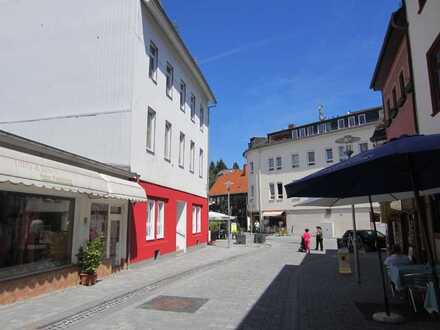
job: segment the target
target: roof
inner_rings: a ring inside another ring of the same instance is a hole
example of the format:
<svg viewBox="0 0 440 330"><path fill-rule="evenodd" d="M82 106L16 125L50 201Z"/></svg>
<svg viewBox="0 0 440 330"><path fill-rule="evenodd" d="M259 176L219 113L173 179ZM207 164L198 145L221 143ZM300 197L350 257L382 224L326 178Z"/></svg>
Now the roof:
<svg viewBox="0 0 440 330"><path fill-rule="evenodd" d="M175 26L166 13L162 5L159 0L143 0L146 6L150 11L156 19L158 24L163 30L168 37L172 44L181 55L184 61L189 67L194 74L196 78L201 84L204 91L207 95L210 102L217 103L216 97L215 96L196 61L191 54L177 30Z"/></svg>
<svg viewBox="0 0 440 330"><path fill-rule="evenodd" d="M118 167L103 163L68 152L51 146L15 135L2 130L0 130L0 146L3 147L32 155L60 162L66 164L71 165L90 170L95 171L112 176L125 179L137 179L139 176L135 173L122 169Z"/></svg>
<svg viewBox="0 0 440 330"><path fill-rule="evenodd" d="M376 90L380 90L383 86L385 82L395 58L403 38L407 32L408 23L406 19L404 7L402 7L391 15L388 26L376 66L370 85L370 89Z"/></svg>
<svg viewBox="0 0 440 330"><path fill-rule="evenodd" d="M209 191L209 196L227 195L228 193L226 182L230 181L232 183L230 187L230 194L234 194L247 193L248 189L248 179L246 166L242 169L234 170L227 170L223 171L218 175L216 180L214 184Z"/></svg>

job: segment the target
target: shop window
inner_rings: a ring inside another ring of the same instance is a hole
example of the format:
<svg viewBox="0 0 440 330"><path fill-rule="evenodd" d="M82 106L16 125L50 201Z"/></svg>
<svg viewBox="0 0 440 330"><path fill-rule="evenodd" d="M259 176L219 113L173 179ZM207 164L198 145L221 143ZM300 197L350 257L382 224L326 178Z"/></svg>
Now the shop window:
<svg viewBox="0 0 440 330"><path fill-rule="evenodd" d="M0 191L0 279L28 274L41 271L47 271L51 269L71 262L72 237L74 217L74 200L50 196L46 196Z"/></svg>
<svg viewBox="0 0 440 330"><path fill-rule="evenodd" d="M192 233L195 234L200 233L201 231L201 207L199 206L193 206L192 213Z"/></svg>
<svg viewBox="0 0 440 330"><path fill-rule="evenodd" d="M440 34L439 34L427 54L427 59L429 75L432 105L432 114L433 116L440 112Z"/></svg>

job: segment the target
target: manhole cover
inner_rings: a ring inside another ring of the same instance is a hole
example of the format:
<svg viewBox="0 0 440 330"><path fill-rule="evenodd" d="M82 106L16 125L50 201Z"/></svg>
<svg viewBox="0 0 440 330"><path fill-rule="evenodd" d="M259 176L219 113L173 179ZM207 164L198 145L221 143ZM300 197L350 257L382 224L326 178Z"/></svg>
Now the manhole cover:
<svg viewBox="0 0 440 330"><path fill-rule="evenodd" d="M149 309L156 310L177 312L194 313L203 305L208 301L208 299L200 298L183 297L173 296L161 296L156 297L138 307L145 309Z"/></svg>

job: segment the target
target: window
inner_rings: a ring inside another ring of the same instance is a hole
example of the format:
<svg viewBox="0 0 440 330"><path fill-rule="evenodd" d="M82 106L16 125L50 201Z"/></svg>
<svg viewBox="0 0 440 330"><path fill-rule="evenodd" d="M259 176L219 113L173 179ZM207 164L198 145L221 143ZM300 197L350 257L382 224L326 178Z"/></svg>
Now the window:
<svg viewBox="0 0 440 330"><path fill-rule="evenodd" d="M193 234L200 233L201 231L201 207L199 206L193 206L192 213L192 232Z"/></svg>
<svg viewBox="0 0 440 330"><path fill-rule="evenodd" d="M319 129L319 134L323 134L326 133L327 129L326 123L321 123L321 125L320 123L318 127Z"/></svg>
<svg viewBox="0 0 440 330"><path fill-rule="evenodd" d="M277 170L283 169L282 168L282 157L278 156L280 157L276 157L276 166Z"/></svg>
<svg viewBox="0 0 440 330"><path fill-rule="evenodd" d="M172 99L172 95L174 80L174 70L172 66L168 63L167 62L166 71L166 95L170 98Z"/></svg>
<svg viewBox="0 0 440 330"><path fill-rule="evenodd" d="M345 160L347 158L346 151L344 146L339 146L338 149L339 153L339 157L340 161Z"/></svg>
<svg viewBox="0 0 440 330"><path fill-rule="evenodd" d="M51 196L43 196L4 191L0 191L0 246L0 279L12 276L23 275L38 271L43 267L47 270L71 263L75 200ZM108 212L108 204L103 204L101 221L103 230L107 228ZM92 203L92 215L91 220L95 220L94 207Z"/></svg>
<svg viewBox="0 0 440 330"><path fill-rule="evenodd" d="M274 200L275 198L275 187L274 183L269 183L269 198L270 200Z"/></svg>
<svg viewBox="0 0 440 330"><path fill-rule="evenodd" d="M204 108L202 107L200 108L200 112L199 125L201 130L203 130L204 120Z"/></svg>
<svg viewBox="0 0 440 330"><path fill-rule="evenodd" d="M360 114L358 117L358 119L359 125L363 125L366 124L366 114Z"/></svg>
<svg viewBox="0 0 440 330"><path fill-rule="evenodd" d="M182 80L180 83L180 93L179 91L180 97L180 109L185 112L186 96L186 85L184 81Z"/></svg>
<svg viewBox="0 0 440 330"><path fill-rule="evenodd" d="M268 163L269 171L273 171L274 169L274 160L273 158L269 158L268 161Z"/></svg>
<svg viewBox="0 0 440 330"><path fill-rule="evenodd" d="M250 197L253 198L254 198L255 193L254 188L254 187L255 186L251 185L250 193Z"/></svg>
<svg viewBox="0 0 440 330"><path fill-rule="evenodd" d="M328 163L332 163L333 161L333 149L331 148L329 148L325 150L326 158L326 162Z"/></svg>
<svg viewBox="0 0 440 330"><path fill-rule="evenodd" d="M311 166L315 165L315 152L313 151L309 151L311 152L307 152L308 165Z"/></svg>
<svg viewBox="0 0 440 330"><path fill-rule="evenodd" d="M156 113L150 108L149 107L147 114L147 118L146 147L148 151L153 152L154 152L155 144L155 137L156 117Z"/></svg>
<svg viewBox="0 0 440 330"><path fill-rule="evenodd" d="M299 138L304 138L306 135L306 129L307 128L303 127L299 129Z"/></svg>
<svg viewBox="0 0 440 330"><path fill-rule="evenodd" d="M354 127L356 124L355 116L350 116L348 119L348 126L350 127Z"/></svg>
<svg viewBox="0 0 440 330"><path fill-rule="evenodd" d="M194 123L195 121L196 104L196 98L194 94L191 94L190 105L190 113L191 119Z"/></svg>
<svg viewBox="0 0 440 330"><path fill-rule="evenodd" d="M314 126L308 126L307 129L307 136L311 136L314 135Z"/></svg>
<svg viewBox="0 0 440 330"><path fill-rule="evenodd" d="M181 132L180 131L179 146L179 166L183 168L184 166L185 145L185 134Z"/></svg>
<svg viewBox="0 0 440 330"><path fill-rule="evenodd" d="M195 155L195 144L192 140L190 143L190 167L189 165L190 172L194 173Z"/></svg>
<svg viewBox="0 0 440 330"><path fill-rule="evenodd" d="M171 160L171 146L172 124L167 121L166 120L165 127L164 155L164 158L169 161Z"/></svg>
<svg viewBox="0 0 440 330"><path fill-rule="evenodd" d="M360 153L368 151L368 143L360 143L359 146L359 151Z"/></svg>
<svg viewBox="0 0 440 330"><path fill-rule="evenodd" d="M292 158L291 156L292 162L292 168L298 168L300 164L299 159L299 154L292 154Z"/></svg>
<svg viewBox="0 0 440 330"><path fill-rule="evenodd" d="M155 83L157 80L158 58L158 50L156 46L155 46L153 42L150 42L149 51L149 76Z"/></svg>
<svg viewBox="0 0 440 330"><path fill-rule="evenodd" d="M297 140L298 138L298 130L292 130L292 138L293 140Z"/></svg>
<svg viewBox="0 0 440 330"><path fill-rule="evenodd" d="M342 117L341 119L338 119L338 129L346 128L345 127L345 121Z"/></svg>
<svg viewBox="0 0 440 330"><path fill-rule="evenodd" d="M405 84L404 75L402 71L399 75L400 94L401 99L406 97Z"/></svg>
<svg viewBox="0 0 440 330"><path fill-rule="evenodd" d="M164 223L165 215L164 217L165 207L165 203L162 201L158 201L157 204L157 210L158 214L157 219L157 232L156 237L157 239L161 239L164 238Z"/></svg>
<svg viewBox="0 0 440 330"><path fill-rule="evenodd" d="M250 173L253 174L254 172L254 163L252 160L249 164L250 169Z"/></svg>
<svg viewBox="0 0 440 330"><path fill-rule="evenodd" d="M397 96L396 89L395 86L392 90L393 106L393 108L397 108Z"/></svg>
<svg viewBox="0 0 440 330"><path fill-rule="evenodd" d="M433 116L440 112L440 34L439 34L430 49L427 54L427 59L429 75L431 95L432 105L432 114Z"/></svg>
<svg viewBox="0 0 440 330"><path fill-rule="evenodd" d="M149 240L153 240L155 237L155 201L153 200L149 200L147 204L147 212L146 231L146 239Z"/></svg>
<svg viewBox="0 0 440 330"><path fill-rule="evenodd" d="M199 152L199 177L202 178L203 178L204 164L204 153L202 149L200 149Z"/></svg>
<svg viewBox="0 0 440 330"><path fill-rule="evenodd" d="M282 200L283 198L283 184L281 183L277 183L277 187L278 199Z"/></svg>

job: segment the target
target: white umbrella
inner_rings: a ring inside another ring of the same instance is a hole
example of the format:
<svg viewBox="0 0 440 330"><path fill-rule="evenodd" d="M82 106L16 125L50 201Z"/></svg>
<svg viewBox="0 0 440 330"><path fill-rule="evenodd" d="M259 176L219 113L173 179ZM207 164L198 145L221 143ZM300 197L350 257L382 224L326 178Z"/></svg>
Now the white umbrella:
<svg viewBox="0 0 440 330"><path fill-rule="evenodd" d="M225 214L219 212L209 211L209 221L224 221L233 220L237 217L231 216L229 216Z"/></svg>

